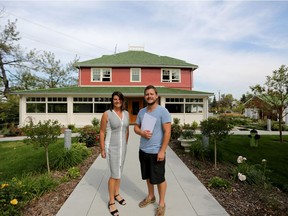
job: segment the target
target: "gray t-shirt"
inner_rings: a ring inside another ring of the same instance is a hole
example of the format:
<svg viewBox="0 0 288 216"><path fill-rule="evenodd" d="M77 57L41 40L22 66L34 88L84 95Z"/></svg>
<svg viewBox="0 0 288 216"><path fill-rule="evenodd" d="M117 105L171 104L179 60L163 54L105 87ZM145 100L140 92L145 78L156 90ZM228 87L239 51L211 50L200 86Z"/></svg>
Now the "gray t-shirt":
<svg viewBox="0 0 288 216"><path fill-rule="evenodd" d="M167 109L164 107L159 105L151 112L147 112L147 108L146 107L140 110L137 116L136 123L137 124L141 126L141 124L143 120L144 114L146 113L156 118L157 119L154 128L152 132L152 138L148 139L141 137L140 140L140 149L146 153L157 154L160 150L162 143L164 133L163 130L162 124L171 122L171 116Z"/></svg>

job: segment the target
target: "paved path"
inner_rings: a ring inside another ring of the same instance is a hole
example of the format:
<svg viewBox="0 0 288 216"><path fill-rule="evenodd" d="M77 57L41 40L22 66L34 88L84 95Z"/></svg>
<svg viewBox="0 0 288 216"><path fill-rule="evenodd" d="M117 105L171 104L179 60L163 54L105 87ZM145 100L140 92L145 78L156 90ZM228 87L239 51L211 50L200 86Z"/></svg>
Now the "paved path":
<svg viewBox="0 0 288 216"><path fill-rule="evenodd" d="M227 216L228 214L225 210L186 166L169 147L167 151L166 178L168 184L166 200L166 216ZM109 176L109 172L107 169L107 161L99 156L76 187L57 214L57 216L106 216L110 215L107 206L108 198L107 183ZM157 204L150 205L144 208L139 208L138 204L146 195L146 183L141 178L138 158L139 138L134 132L132 125L130 128L130 136L126 161L122 178L121 191L121 195L127 200L127 205L123 206L117 205L119 211L121 216L146 216L153 215ZM156 198L158 201L158 196L156 192Z"/></svg>
<svg viewBox="0 0 288 216"><path fill-rule="evenodd" d="M167 207L166 212L166 216L227 216L228 214L225 210L214 198L209 192L195 176L185 165L172 150L168 146L167 153L166 176L168 185L167 192L166 203ZM110 216L107 206L108 198L107 183L109 176L106 160L99 156L95 161L71 194L57 214L56 216ZM120 212L121 216L129 216L133 215L140 216L150 216L154 215L154 211L157 206L156 204L150 205L142 209L138 207L138 203L146 196L146 183L141 178L138 157L139 137L134 133L132 125L130 127L130 136L127 156L122 179L121 194L127 201L127 205L123 206L117 205ZM21 140L26 137L6 137L0 139L0 141L4 141ZM261 135L272 134L279 135L279 132L264 131L257 131ZM235 134L248 135L250 131L231 131ZM288 135L287 131L282 135ZM156 199L158 200L157 192Z"/></svg>

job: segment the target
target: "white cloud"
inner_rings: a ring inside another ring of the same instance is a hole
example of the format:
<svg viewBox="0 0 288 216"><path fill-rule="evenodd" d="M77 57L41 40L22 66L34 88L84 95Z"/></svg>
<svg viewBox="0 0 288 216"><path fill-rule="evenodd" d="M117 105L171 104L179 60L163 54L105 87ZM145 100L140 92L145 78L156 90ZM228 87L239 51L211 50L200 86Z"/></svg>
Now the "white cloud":
<svg viewBox="0 0 288 216"><path fill-rule="evenodd" d="M169 56L181 59L199 66L194 75L194 86L195 90L212 92L231 93L238 98L249 90L249 86L264 83L266 76L271 74L273 70L278 69L281 64L287 64L288 31L287 16L288 2L229 1L134 1L129 1L14 1L7 1L1 2L8 14L2 20L18 18L17 27L22 36L21 45L30 49L36 48L40 50L52 51L62 61L71 61L76 54L83 60L97 58L105 54L112 54L117 46L117 52L127 51L129 45L137 45L144 46L146 51L161 55Z"/></svg>

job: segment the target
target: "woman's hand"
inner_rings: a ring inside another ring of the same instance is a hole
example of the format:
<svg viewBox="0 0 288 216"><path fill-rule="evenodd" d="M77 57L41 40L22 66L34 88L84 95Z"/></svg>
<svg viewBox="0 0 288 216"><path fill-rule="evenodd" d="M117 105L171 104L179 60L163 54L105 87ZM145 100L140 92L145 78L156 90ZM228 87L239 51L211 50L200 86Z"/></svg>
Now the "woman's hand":
<svg viewBox="0 0 288 216"><path fill-rule="evenodd" d="M101 156L102 158L106 158L106 152L104 148L102 151L101 149Z"/></svg>

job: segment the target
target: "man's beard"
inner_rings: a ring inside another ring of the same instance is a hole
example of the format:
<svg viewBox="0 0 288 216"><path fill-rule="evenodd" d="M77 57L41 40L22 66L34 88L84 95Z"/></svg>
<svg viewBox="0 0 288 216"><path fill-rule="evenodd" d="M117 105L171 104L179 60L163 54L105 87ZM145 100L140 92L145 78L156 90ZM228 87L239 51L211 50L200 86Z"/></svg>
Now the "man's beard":
<svg viewBox="0 0 288 216"><path fill-rule="evenodd" d="M154 102L148 103L147 101L147 105L151 106L155 104L157 100L152 101Z"/></svg>

